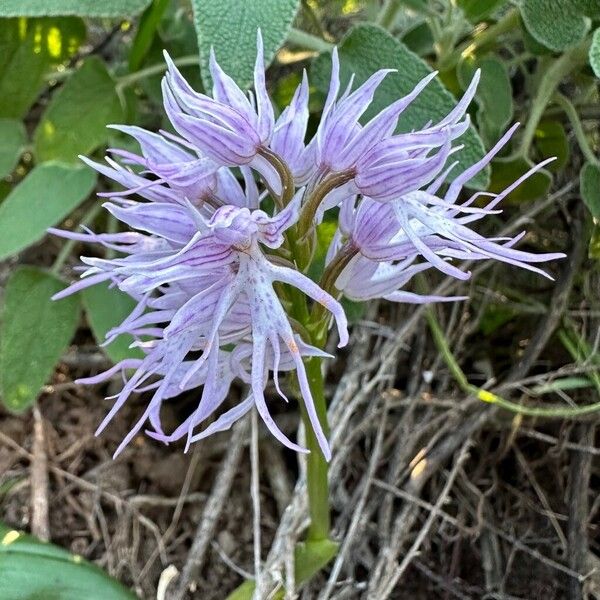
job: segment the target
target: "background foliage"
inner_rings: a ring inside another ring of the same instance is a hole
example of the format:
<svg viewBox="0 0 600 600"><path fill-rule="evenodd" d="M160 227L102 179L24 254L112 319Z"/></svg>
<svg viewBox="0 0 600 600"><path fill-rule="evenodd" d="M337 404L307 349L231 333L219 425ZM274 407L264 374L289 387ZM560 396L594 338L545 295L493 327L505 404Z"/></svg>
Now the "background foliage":
<svg viewBox="0 0 600 600"><path fill-rule="evenodd" d="M366 119L412 88L417 81L434 68L440 75L401 118L400 128L406 132L447 113L478 67L482 70L481 84L471 111L473 125L461 141L464 147L456 156L464 167L478 160L514 119L523 123L510 148L494 162L488 172L469 182L474 189L500 191L536 162L553 155L558 159L508 197L508 211L519 212L551 191L553 184L580 181L578 206L571 206L567 221L578 220L594 271L600 256L600 165L598 157L600 50L600 3L595 0L388 0L382 4L374 0L255 0L248 2L225 0L3 0L0 4L0 186L0 258L6 260L0 344L0 392L6 409L22 412L33 405L78 328L91 331L97 342L131 310L131 301L116 290L98 287L56 304L48 300L73 274L68 268L80 250L75 243L47 239L46 228L58 225L72 229L81 224L111 230L115 222L100 213L94 191L105 191L108 184L79 161L78 154L101 156L107 147L131 143L106 125L124 122L155 129L167 126L162 115L159 83L164 69L161 51L166 48L197 90L211 87L207 64L211 46L224 67L242 86L250 86L257 26L263 31L266 59L272 63L269 86L278 108L288 102L305 66L309 71L313 95L310 113L316 123L328 84L331 46L339 45L343 81L354 72L358 84L380 67L398 69L383 83ZM501 285L502 300L489 304L480 318L479 332L490 337L540 304L529 292L529 283L521 280ZM19 544L20 559L0 552L0 569L9 560L14 577L22 567L24 580L45 560L70 560L59 556L30 553L28 545ZM598 355L572 327L563 329L563 348L579 359L598 361ZM112 362L135 354L128 339L120 339L103 349ZM69 562L74 577L100 577L87 565L76 570ZM333 232L326 222L319 234L321 252ZM598 385L596 379L583 377L583 387ZM356 320L363 314L361 306L351 308ZM59 591L55 598L70 598L69 592ZM587 280L582 276L577 283L584 290ZM120 591L109 597L128 597Z"/></svg>

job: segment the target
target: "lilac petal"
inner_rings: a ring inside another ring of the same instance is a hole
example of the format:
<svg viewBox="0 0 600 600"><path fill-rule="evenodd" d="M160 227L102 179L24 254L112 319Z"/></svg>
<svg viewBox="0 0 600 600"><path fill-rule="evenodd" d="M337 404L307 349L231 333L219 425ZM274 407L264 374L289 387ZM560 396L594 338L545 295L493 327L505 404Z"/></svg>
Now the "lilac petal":
<svg viewBox="0 0 600 600"><path fill-rule="evenodd" d="M111 279L112 275L109 271L108 273L99 273L80 280L77 282L72 284L59 292L58 292L51 297L52 300L59 300L71 295L98 283Z"/></svg>
<svg viewBox="0 0 600 600"><path fill-rule="evenodd" d="M191 154L177 145L167 140L160 135L143 129L136 126L114 125L108 125L108 127L127 134L134 138L140 145L143 154L145 158L151 158L154 163L171 163L186 162L196 157Z"/></svg>
<svg viewBox="0 0 600 600"><path fill-rule="evenodd" d="M214 433L221 432L228 430L238 421L254 407L254 397L251 395L243 401L237 404L231 409L227 411L220 416L202 432L195 435L191 438L191 442L195 442L206 438Z"/></svg>
<svg viewBox="0 0 600 600"><path fill-rule="evenodd" d="M273 217L269 217L261 211L256 211L262 213L256 218L260 231L260 241L267 246L271 248L278 248L283 242L283 233L297 222L300 206L304 193L304 188L300 188L286 207Z"/></svg>
<svg viewBox="0 0 600 600"><path fill-rule="evenodd" d="M311 389L306 374L305 367L299 352L294 346L288 346L296 365L296 371L303 401L314 433L326 461L331 461L331 452L329 444L323 430L315 407Z"/></svg>
<svg viewBox="0 0 600 600"><path fill-rule="evenodd" d="M516 122L502 137L486 155L476 163L468 168L453 180L449 187L448 191L445 196L448 202L455 202L463 186L473 177L489 164L492 160L508 142L520 124Z"/></svg>
<svg viewBox="0 0 600 600"><path fill-rule="evenodd" d="M242 115L250 115L253 111L252 107L246 96L231 77L224 72L217 62L212 46L210 50L209 65L210 71L213 81L213 95L214 99L232 107Z"/></svg>
<svg viewBox="0 0 600 600"><path fill-rule="evenodd" d="M302 155L305 147L304 142L309 115L308 104L309 92L307 75L304 69L301 83L296 90L289 106L285 108L276 123L270 146L273 151L284 159L295 176L301 168Z"/></svg>
<svg viewBox="0 0 600 600"><path fill-rule="evenodd" d="M427 304L439 302L449 302L464 301L470 298L467 296L447 296L425 295L419 295L414 293L403 291L396 291L382 297L385 299L394 302L416 304Z"/></svg>
<svg viewBox="0 0 600 600"><path fill-rule="evenodd" d="M107 370L94 376L75 379L75 384L91 385L105 382L111 379L116 374L128 369L136 369L141 365L142 361L141 359L125 359L117 363Z"/></svg>
<svg viewBox="0 0 600 600"><path fill-rule="evenodd" d="M268 144L271 138L274 126L274 114L273 107L266 90L264 57L263 50L263 41L261 31L259 28L257 34L257 52L254 73L254 86L255 90L258 119L257 131L263 144Z"/></svg>
<svg viewBox="0 0 600 600"><path fill-rule="evenodd" d="M164 203L144 204L137 203L126 207L121 207L111 203L106 203L102 205L118 219L133 228L142 230L162 237L178 243L186 244L196 231L194 224L190 217L188 208L177 205Z"/></svg>
<svg viewBox="0 0 600 600"><path fill-rule="evenodd" d="M272 435L287 447L297 452L304 453L308 453L308 450L291 441L278 427L269 412L264 398L263 387L265 356L266 347L264 338L255 338L253 341L252 364L252 381L251 386L255 404L260 416Z"/></svg>
<svg viewBox="0 0 600 600"><path fill-rule="evenodd" d="M269 269L274 280L284 282L298 288L311 298L325 307L334 316L340 340L338 346L343 348L348 342L347 319L343 308L341 304L306 276L297 271L284 267L270 264Z"/></svg>
<svg viewBox="0 0 600 600"><path fill-rule="evenodd" d="M464 116L469 105L475 96L481 75L481 70L477 69L467 89L460 100L452 111L443 119L438 123L436 127L443 127L455 122Z"/></svg>
<svg viewBox="0 0 600 600"><path fill-rule="evenodd" d="M350 164L356 163L377 141L385 138L392 133L396 127L399 116L416 98L421 92L436 76L438 72L433 72L421 80L410 93L392 104L370 120L365 127L361 129L349 143L349 149L345 155L345 161Z"/></svg>

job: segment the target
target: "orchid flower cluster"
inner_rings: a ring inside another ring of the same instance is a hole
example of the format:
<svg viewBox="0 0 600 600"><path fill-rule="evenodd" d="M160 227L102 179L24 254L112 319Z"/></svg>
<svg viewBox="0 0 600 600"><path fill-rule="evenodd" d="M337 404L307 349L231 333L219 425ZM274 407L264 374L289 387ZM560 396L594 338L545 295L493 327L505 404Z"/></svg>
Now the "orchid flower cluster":
<svg viewBox="0 0 600 600"><path fill-rule="evenodd" d="M476 193L461 203L459 196L465 184L486 166L508 141L516 128L510 129L485 157L444 184L455 165L449 160L469 125L467 109L477 89L478 73L455 108L443 120L409 133L395 133L401 114L436 75L428 75L414 90L362 125L361 119L389 70L380 70L354 90L352 81L341 91L337 51L333 49L330 87L316 134L307 141L309 87L306 72L289 105L277 118L267 91L262 43L259 33L253 93L245 94L221 68L211 53L212 97L193 90L166 54L167 68L162 84L165 111L176 134L149 132L137 127L112 126L138 142L141 154L113 148L103 165L82 157L87 164L125 189L98 195L109 197L104 207L128 229L117 233L52 231L59 236L101 245L116 252L116 258L82 257L81 279L54 297L61 298L104 281L134 298L137 306L125 320L107 334L106 344L125 333L132 335L145 357L124 360L103 373L79 381L95 385L121 373L125 384L98 430L102 431L132 394L151 391L145 411L118 448L118 454L147 423L149 436L168 444L185 437L188 445L229 427L255 406L268 429L282 444L299 452L308 451L282 433L272 417L264 394L271 375L276 392L287 401L279 380L281 372L295 372L302 403L324 457L329 460L331 451L315 408L304 359L330 356L323 351L323 334L334 322L340 347L348 343L347 321L339 297L362 301L377 298L398 302L420 303L456 299L418 295L404 288L415 274L433 268L460 280L470 276L456 264L461 260L494 259L546 275L535 264L563 256L559 254L534 254L513 248L521 237L487 239L470 228L470 224L492 213L507 194L544 164L538 165L500 194ZM196 409L174 431L165 432L161 424L161 406L182 392L202 387ZM315 231L324 218L337 218L337 230L329 248L323 277L318 284L305 274L315 252ZM227 411L220 410L235 379L247 384L248 396ZM317 317L305 323L292 309L298 299Z"/></svg>

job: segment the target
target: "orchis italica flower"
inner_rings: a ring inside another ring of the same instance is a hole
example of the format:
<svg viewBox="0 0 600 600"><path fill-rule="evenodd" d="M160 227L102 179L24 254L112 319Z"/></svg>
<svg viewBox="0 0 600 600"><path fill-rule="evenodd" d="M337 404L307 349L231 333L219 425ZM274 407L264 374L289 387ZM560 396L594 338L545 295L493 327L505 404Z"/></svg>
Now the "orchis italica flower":
<svg viewBox="0 0 600 600"><path fill-rule="evenodd" d="M319 127L313 139L306 141L309 87L305 73L289 105L276 120L266 89L261 37L259 33L253 94L246 95L220 68L213 53L209 64L214 84L212 97L193 91L168 57L163 92L166 113L178 134L149 132L136 127L113 126L138 141L141 153L112 149L105 166L82 157L87 164L123 187L123 191L105 193L105 208L129 229L114 234L50 230L57 235L102 246L116 253L116 258L82 257L82 279L56 295L57 299L103 281L134 297L137 306L122 323L107 333L107 344L123 333L132 335L145 358L124 360L106 372L80 381L97 384L121 373L125 383L99 430L104 428L133 393L151 392L145 411L118 448L117 453L148 423L148 435L167 444L186 437L187 445L227 428L255 406L267 427L280 442L301 453L307 449L285 436L271 416L265 391L271 377L278 395L287 401L279 381L279 373L295 374L307 421L326 460L332 455L315 404L304 361L329 357L323 350L326 330L334 322L341 347L348 342L346 317L339 301L342 294L356 300L380 299L419 303L458 299L418 295L403 289L415 274L433 267L450 276L465 280L470 274L460 269L456 261L493 259L541 273L533 264L557 258L562 254L535 254L514 249L520 238L487 239L468 225L494 212L501 199L545 163L538 165L499 195L478 193L463 201L458 200L463 186L492 160L513 134L513 127L481 161L460 173L446 188L447 162L470 123L466 111L477 87L478 74L454 110L437 123L409 133L395 134L399 117L436 74L431 75L363 126L360 121L388 70L379 71L353 91L351 82L340 97L339 62L334 49L331 83ZM311 233L329 209L339 206L338 227L330 246L322 280L317 284L303 273L312 256ZM197 408L172 432L163 431L160 408L182 391L199 389ZM248 385L248 395L239 403L222 412L231 385L238 380ZM475 199L489 196L486 207L473 206ZM321 305L320 312L309 310L311 304Z"/></svg>

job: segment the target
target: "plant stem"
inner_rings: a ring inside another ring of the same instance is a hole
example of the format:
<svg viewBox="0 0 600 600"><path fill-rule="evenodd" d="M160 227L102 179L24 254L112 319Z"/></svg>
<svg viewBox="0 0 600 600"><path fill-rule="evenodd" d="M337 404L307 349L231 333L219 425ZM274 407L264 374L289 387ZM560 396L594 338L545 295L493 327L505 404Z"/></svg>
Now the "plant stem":
<svg viewBox="0 0 600 600"><path fill-rule="evenodd" d="M453 355L443 332L432 309L428 307L425 313L428 324L436 346L452 375L461 389L466 393L475 397L480 400L491 404L495 404L511 412L527 416L533 416L551 418L575 418L600 411L600 402L577 407L559 406L527 406L515 403L505 399L492 392L478 387L469 383L467 378Z"/></svg>
<svg viewBox="0 0 600 600"><path fill-rule="evenodd" d="M554 101L563 109L569 120L581 151L585 157L590 163L598 165L600 162L591 147L587 138L578 114L572 102L565 96L557 92L554 96Z"/></svg>
<svg viewBox="0 0 600 600"><path fill-rule="evenodd" d="M476 31L475 35L462 44L452 52L438 61L438 70L445 71L453 69L459 62L462 57L470 55L474 53L479 49L494 41L500 36L516 28L519 24L519 13L517 9L513 8L506 13L502 18L493 25L482 31Z"/></svg>
<svg viewBox="0 0 600 600"><path fill-rule="evenodd" d="M583 44L568 51L550 63L540 82L529 112L527 122L519 148L517 152L517 156L527 157L538 125L548 104L551 100L558 86L570 72L586 62L591 41L587 40Z"/></svg>
<svg viewBox="0 0 600 600"><path fill-rule="evenodd" d="M307 535L308 540L313 541L329 539L330 518L328 472L328 465L322 453L306 411L304 404L300 402L302 418L304 425L307 449L311 452L307 456L307 472L306 470L310 523ZM327 409L324 391L324 384L321 366L321 359L313 357L305 361L307 375L313 397L315 408L325 435L329 436L329 428L327 420Z"/></svg>
<svg viewBox="0 0 600 600"><path fill-rule="evenodd" d="M391 30L395 24L398 12L402 5L402 0L386 0L382 9L377 18L376 23L385 29Z"/></svg>
<svg viewBox="0 0 600 600"><path fill-rule="evenodd" d="M164 73L166 69L166 64L162 62L124 76L118 79L117 86L119 89L123 89L132 85L146 78ZM179 67L199 65L199 59L198 55L188 55L177 58L173 60L174 64Z"/></svg>
<svg viewBox="0 0 600 600"><path fill-rule="evenodd" d="M287 37L287 42L293 45L302 47L302 48L318 52L327 52L332 50L333 44L321 38L314 35L295 28L291 28Z"/></svg>
<svg viewBox="0 0 600 600"><path fill-rule="evenodd" d="M328 473L328 465L322 453L300 394L298 394L301 415L305 430L306 446L310 453L306 457L306 473L310 524L308 529L307 538L312 541L324 540L329 538L330 519ZM304 360L308 380L316 412L325 435L329 436L329 427L327 419L327 410L321 366L321 359L317 357L312 357ZM296 288L290 287L289 290L292 307L291 311L294 318L308 329L311 321L305 297ZM309 342L320 348L324 346L326 334L320 335L313 333Z"/></svg>

